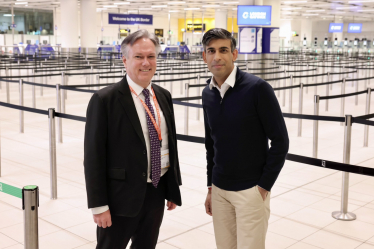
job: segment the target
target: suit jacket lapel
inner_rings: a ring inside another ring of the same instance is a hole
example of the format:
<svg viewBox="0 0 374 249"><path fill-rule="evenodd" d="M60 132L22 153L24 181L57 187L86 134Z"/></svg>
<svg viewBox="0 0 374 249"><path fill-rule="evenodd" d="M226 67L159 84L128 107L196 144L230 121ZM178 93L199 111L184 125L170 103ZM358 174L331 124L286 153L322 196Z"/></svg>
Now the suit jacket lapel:
<svg viewBox="0 0 374 249"><path fill-rule="evenodd" d="M135 130L142 142L145 148L146 146L144 136L140 122L136 109L127 80L125 76L119 84L119 90L122 94L122 96L120 96L119 100L121 104L129 118Z"/></svg>

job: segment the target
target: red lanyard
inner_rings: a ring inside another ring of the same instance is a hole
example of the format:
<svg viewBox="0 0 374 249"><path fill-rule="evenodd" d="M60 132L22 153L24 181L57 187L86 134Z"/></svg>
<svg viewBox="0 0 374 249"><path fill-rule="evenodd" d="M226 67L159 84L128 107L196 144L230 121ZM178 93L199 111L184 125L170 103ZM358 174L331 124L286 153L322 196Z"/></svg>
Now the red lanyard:
<svg viewBox="0 0 374 249"><path fill-rule="evenodd" d="M161 125L161 117L158 103L153 88L151 88L153 95L153 100L155 105L158 118L159 124L158 126L156 122L148 107L144 102L143 100L139 98L143 106L147 112L158 134L159 140L161 144L162 142ZM129 86L130 89L132 93L133 93L138 97L137 93L135 92L131 86Z"/></svg>

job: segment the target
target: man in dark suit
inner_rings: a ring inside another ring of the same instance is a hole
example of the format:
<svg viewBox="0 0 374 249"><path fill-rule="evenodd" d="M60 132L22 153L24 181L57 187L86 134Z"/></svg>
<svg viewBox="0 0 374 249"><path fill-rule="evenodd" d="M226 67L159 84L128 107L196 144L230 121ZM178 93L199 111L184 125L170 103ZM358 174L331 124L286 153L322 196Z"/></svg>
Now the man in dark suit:
<svg viewBox="0 0 374 249"><path fill-rule="evenodd" d="M177 150L176 131L171 94L166 90L156 85L151 85L151 80L156 70L157 56L160 51L160 46L157 37L146 30L139 30L126 38L121 45L121 51L123 55L123 61L127 74L121 81L97 92L93 95L88 105L84 147L84 161L88 206L93 212L94 220L97 225L97 249L125 249L130 239L132 239L131 249L155 249L164 212L165 198L167 202L168 210L173 210L177 205L181 206L181 197L179 187L181 180Z"/></svg>

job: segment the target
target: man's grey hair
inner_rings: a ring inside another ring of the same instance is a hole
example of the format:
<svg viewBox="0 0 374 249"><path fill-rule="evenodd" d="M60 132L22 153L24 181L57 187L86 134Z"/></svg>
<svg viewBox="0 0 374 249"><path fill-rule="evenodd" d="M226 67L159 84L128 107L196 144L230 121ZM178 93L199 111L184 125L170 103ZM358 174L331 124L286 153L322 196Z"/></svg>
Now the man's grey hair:
<svg viewBox="0 0 374 249"><path fill-rule="evenodd" d="M156 56L160 53L161 49L161 46L160 46L158 37L153 33L149 33L147 30L143 29L141 29L131 34L125 38L121 44L121 48L122 56L125 56L123 57L128 58L128 52L129 50L137 40L144 38L149 39L152 41L155 46L156 50Z"/></svg>
<svg viewBox="0 0 374 249"><path fill-rule="evenodd" d="M204 50L206 53L206 48L212 40L221 39L225 39L230 40L231 44L231 52L235 52L234 51L236 48L236 41L235 39L230 32L224 29L220 28L213 28L215 29L211 29L206 32L203 37L202 42Z"/></svg>

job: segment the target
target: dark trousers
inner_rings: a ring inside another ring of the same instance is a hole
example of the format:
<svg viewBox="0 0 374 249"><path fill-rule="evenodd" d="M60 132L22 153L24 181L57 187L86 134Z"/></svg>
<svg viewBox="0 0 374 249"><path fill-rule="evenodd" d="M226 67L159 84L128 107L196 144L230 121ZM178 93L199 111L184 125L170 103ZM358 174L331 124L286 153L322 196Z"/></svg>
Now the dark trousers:
<svg viewBox="0 0 374 249"><path fill-rule="evenodd" d="M160 181L156 189L151 183L148 183L144 202L142 208L136 217L111 216L112 220L112 227L103 228L97 227L97 245L96 249L126 249L130 239L132 240L131 249L155 249L159 235L159 231L163 218L165 206L166 184L166 178L164 174Z"/></svg>

